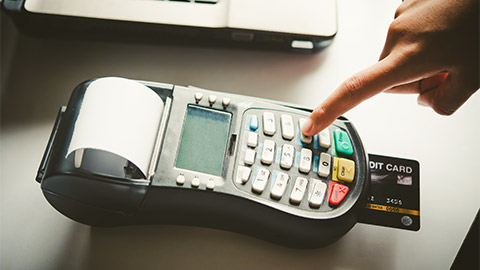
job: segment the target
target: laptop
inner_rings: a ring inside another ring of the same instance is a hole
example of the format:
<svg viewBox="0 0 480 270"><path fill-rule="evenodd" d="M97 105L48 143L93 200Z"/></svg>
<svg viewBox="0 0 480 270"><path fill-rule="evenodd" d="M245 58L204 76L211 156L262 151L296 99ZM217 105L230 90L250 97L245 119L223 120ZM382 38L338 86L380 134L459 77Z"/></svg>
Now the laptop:
<svg viewBox="0 0 480 270"><path fill-rule="evenodd" d="M337 32L337 21L336 0L169 0L25 0L4 0L3 5L7 10L22 14L17 20L33 27L46 21L49 32L70 19L75 24L72 29L79 29L82 24L90 25L85 29L101 28L108 32L122 33L144 31L150 35L158 35L169 38L182 38L192 41L212 41L209 43L220 43L224 42L231 45L272 48L279 48L306 51L318 51L328 45ZM118 28L114 31L107 30L112 28Z"/></svg>

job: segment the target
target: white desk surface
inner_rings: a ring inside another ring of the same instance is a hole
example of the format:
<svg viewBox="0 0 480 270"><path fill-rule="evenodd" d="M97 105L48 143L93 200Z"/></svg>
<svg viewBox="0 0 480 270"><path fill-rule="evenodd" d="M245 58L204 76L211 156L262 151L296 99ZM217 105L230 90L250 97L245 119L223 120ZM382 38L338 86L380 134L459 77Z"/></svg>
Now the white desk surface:
<svg viewBox="0 0 480 270"><path fill-rule="evenodd" d="M9 18L2 18L2 72L0 170L1 235L0 269L173 269L177 268L254 269L449 269L480 205L479 193L480 183L478 173L480 94L476 93L457 113L449 117L437 116L431 109L417 106L415 96L381 94L363 103L345 115L356 125L368 152L415 159L421 163L421 230L416 232L358 224L340 240L325 248L310 250L294 250L235 233L192 227L170 226L139 226L105 229L91 228L66 218L48 204L34 178L59 107L66 104L75 85L89 78L112 75L184 85L193 85L205 88L302 104L313 108L346 78L355 72L376 62L383 45L387 30L399 1L369 0L339 0L339 30L333 44L321 53L314 55L301 55L276 52L123 44L102 42L37 39L24 36L14 29Z"/></svg>

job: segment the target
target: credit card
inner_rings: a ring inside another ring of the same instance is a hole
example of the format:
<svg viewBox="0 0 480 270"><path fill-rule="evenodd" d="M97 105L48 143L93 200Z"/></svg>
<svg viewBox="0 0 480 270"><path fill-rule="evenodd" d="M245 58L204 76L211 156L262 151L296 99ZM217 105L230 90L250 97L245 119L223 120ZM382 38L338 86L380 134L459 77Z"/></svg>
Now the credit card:
<svg viewBox="0 0 480 270"><path fill-rule="evenodd" d="M366 199L366 206L360 215L359 222L364 223L396 228L417 231L420 229L420 210L419 165L418 161L408 159L398 158L369 154L370 180L370 184Z"/></svg>

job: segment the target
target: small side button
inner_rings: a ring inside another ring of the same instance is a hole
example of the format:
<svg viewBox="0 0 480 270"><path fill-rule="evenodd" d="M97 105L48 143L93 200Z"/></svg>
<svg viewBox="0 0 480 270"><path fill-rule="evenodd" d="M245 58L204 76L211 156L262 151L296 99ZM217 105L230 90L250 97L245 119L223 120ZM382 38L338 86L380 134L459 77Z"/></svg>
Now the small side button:
<svg viewBox="0 0 480 270"><path fill-rule="evenodd" d="M203 93L199 92L196 92L194 96L195 100L197 104L201 101L203 97Z"/></svg>
<svg viewBox="0 0 480 270"><path fill-rule="evenodd" d="M185 176L182 174L181 174L177 176L176 183L178 185L183 185L185 182Z"/></svg>
<svg viewBox="0 0 480 270"><path fill-rule="evenodd" d="M200 184L200 180L198 176L196 176L192 179L191 186L197 188L198 188Z"/></svg>
<svg viewBox="0 0 480 270"><path fill-rule="evenodd" d="M228 107L231 101L231 99L226 97L227 98L223 98L222 103L222 104L224 108Z"/></svg>
<svg viewBox="0 0 480 270"><path fill-rule="evenodd" d="M209 95L209 98L208 98L210 106L211 106L216 102L217 98L217 96L215 95Z"/></svg>
<svg viewBox="0 0 480 270"><path fill-rule="evenodd" d="M207 189L212 190L215 188L215 183L214 179L209 179L206 186Z"/></svg>

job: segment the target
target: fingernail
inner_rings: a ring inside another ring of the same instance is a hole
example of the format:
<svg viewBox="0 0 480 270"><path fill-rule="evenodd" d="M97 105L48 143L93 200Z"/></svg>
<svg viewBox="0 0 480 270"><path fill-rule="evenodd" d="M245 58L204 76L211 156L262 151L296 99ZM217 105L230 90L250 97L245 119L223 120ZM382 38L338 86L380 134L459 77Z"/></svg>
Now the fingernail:
<svg viewBox="0 0 480 270"><path fill-rule="evenodd" d="M308 133L313 127L313 122L310 117L308 117L301 128L303 134L304 133Z"/></svg>
<svg viewBox="0 0 480 270"><path fill-rule="evenodd" d="M419 97L417 100L417 103L422 106L428 107L428 103L423 99Z"/></svg>

